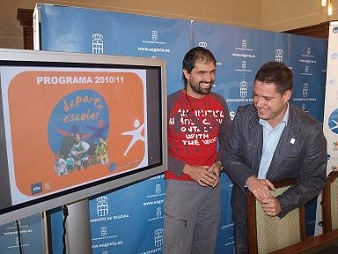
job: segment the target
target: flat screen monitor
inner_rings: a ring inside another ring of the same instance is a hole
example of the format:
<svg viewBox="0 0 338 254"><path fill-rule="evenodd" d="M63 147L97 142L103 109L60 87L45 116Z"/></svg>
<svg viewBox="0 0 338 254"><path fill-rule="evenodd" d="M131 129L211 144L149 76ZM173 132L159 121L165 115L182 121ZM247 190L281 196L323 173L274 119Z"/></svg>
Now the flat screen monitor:
<svg viewBox="0 0 338 254"><path fill-rule="evenodd" d="M52 209L59 206L76 202L101 193L109 191L164 172L167 164L166 137L166 90L165 61L160 59L127 57L27 50L16 50L0 49L0 173L1 177L0 192L0 224L4 224L33 214Z"/></svg>

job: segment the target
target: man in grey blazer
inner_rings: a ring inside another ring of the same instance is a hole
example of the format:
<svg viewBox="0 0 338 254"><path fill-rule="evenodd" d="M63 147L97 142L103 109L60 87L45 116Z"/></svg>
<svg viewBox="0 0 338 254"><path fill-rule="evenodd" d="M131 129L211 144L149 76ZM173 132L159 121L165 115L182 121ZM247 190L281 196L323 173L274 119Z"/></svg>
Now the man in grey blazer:
<svg viewBox="0 0 338 254"><path fill-rule="evenodd" d="M233 218L235 225L235 243L236 253L248 253L246 194L247 190L252 192L261 204L265 213L270 216L277 216L282 217L292 210L314 198L319 194L326 182L327 144L321 125L307 113L288 103L291 97L293 84L293 76L291 71L285 64L278 62L268 62L261 67L256 74L253 89L253 104L244 106L239 108L233 122L233 128L229 135L228 144L222 161L224 168L234 183L232 193L232 200ZM298 179L296 184L278 197L274 197L271 193L274 187L271 181L281 179L291 178Z"/></svg>

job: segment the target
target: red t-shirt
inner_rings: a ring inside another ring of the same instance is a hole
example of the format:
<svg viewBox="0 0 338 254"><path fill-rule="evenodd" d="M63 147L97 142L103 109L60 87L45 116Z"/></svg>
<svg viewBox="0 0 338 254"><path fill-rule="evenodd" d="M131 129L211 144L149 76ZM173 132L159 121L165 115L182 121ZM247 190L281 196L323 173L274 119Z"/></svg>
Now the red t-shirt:
<svg viewBox="0 0 338 254"><path fill-rule="evenodd" d="M168 97L168 155L177 160L195 166L211 166L217 159L217 151L218 137L222 123L225 117L228 121L229 116L228 109L224 100L220 95L213 93L206 95L199 100L188 95L182 90L173 94ZM183 173L181 177L174 173L173 165L168 164L168 169L165 173L165 179L186 180L192 180L189 176Z"/></svg>

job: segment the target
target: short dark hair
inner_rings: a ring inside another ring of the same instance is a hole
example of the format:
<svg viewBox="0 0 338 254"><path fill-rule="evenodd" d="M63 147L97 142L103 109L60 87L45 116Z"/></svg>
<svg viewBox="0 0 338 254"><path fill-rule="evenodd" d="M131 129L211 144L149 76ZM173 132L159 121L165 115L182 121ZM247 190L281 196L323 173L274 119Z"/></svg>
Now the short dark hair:
<svg viewBox="0 0 338 254"><path fill-rule="evenodd" d="M183 61L182 62L182 66L183 70L186 70L189 74L195 66L196 62L208 63L211 62L216 66L216 60L212 52L209 50L203 47L196 47L189 50L184 57ZM187 85L187 81L184 75L182 73L182 77L184 81L184 85L186 86Z"/></svg>
<svg viewBox="0 0 338 254"><path fill-rule="evenodd" d="M74 139L76 135L79 135L81 139L82 137L82 133L80 132L75 132L73 135Z"/></svg>
<svg viewBox="0 0 338 254"><path fill-rule="evenodd" d="M288 66L281 62L271 61L270 61L261 66L257 73L256 72L255 81L260 81L266 83L273 83L276 87L277 91L281 94L283 94L288 90L292 90L293 88L293 76L292 72Z"/></svg>

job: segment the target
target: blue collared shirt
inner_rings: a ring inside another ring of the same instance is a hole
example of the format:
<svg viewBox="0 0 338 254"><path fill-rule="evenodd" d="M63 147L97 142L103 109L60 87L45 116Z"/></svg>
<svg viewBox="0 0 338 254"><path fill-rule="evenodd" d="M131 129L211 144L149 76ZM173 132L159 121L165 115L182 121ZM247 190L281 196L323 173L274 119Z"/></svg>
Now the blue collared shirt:
<svg viewBox="0 0 338 254"><path fill-rule="evenodd" d="M289 116L289 105L288 103L286 112L282 121L274 128L271 127L269 123L265 120L261 119L259 119L259 123L263 126L263 143L262 154L258 175L258 179L265 179L269 168L276 148L281 136L284 129L287 124Z"/></svg>

